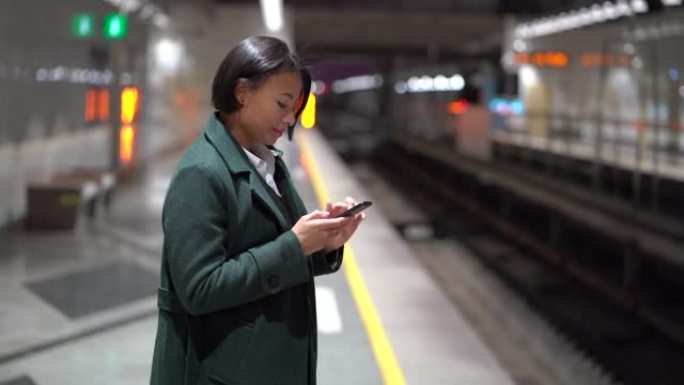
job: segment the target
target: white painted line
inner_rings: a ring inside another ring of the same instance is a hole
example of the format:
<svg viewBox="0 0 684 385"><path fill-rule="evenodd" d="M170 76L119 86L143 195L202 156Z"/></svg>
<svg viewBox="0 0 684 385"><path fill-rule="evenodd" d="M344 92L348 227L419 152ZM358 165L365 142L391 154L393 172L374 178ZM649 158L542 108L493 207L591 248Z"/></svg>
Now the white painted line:
<svg viewBox="0 0 684 385"><path fill-rule="evenodd" d="M334 291L327 287L316 287L316 305L317 311L318 331L323 334L337 334L341 333L343 329Z"/></svg>

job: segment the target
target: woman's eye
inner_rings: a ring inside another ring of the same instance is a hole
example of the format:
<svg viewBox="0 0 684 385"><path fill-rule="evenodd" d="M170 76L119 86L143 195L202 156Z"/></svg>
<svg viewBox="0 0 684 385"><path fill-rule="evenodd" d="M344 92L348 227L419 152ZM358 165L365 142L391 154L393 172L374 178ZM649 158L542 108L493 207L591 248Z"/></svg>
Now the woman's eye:
<svg viewBox="0 0 684 385"><path fill-rule="evenodd" d="M277 102L278 106L282 109L284 109L288 106L286 104L279 101Z"/></svg>

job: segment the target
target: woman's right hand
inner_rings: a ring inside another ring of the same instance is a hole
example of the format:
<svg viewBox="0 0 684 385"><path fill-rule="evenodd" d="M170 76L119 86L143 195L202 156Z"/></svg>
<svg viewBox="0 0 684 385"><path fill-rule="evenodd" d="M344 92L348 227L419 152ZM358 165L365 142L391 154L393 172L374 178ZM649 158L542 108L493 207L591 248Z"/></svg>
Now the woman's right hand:
<svg viewBox="0 0 684 385"><path fill-rule="evenodd" d="M301 217L291 229L297 237L306 256L310 255L322 249L329 237L333 236L352 220L352 217L333 218L329 218L329 213L322 211L316 210Z"/></svg>

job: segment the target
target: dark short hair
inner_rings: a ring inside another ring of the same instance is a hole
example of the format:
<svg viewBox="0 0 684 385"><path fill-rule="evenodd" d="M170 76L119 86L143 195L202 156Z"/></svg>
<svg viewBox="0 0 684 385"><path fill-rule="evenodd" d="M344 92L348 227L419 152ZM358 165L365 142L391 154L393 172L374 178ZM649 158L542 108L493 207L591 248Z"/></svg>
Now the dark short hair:
<svg viewBox="0 0 684 385"><path fill-rule="evenodd" d="M302 81L302 90L295 104L295 118L298 118L306 105L311 87L311 74L296 54L290 51L286 43L274 37L262 36L254 36L243 40L228 53L220 64L213 81L212 90L212 102L215 109L227 113L232 113L239 110L241 106L236 99L234 90L239 79L243 78L248 80L253 86L260 86L271 75L285 71L294 71L300 73ZM292 138L293 126L288 127L288 138Z"/></svg>

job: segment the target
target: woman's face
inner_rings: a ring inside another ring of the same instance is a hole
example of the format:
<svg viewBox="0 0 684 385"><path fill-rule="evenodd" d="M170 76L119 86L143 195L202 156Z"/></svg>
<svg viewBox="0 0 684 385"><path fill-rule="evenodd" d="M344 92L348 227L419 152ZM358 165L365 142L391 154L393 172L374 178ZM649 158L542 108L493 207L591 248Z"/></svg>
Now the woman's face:
<svg viewBox="0 0 684 385"><path fill-rule="evenodd" d="M276 73L267 77L261 85L255 88L246 88L236 93L238 100L242 100L243 107L239 112L239 118L243 131L244 139L251 143L258 143L266 145L272 145L286 132L289 125L295 124L295 105L301 91L302 83L300 73L292 71L285 71Z"/></svg>

